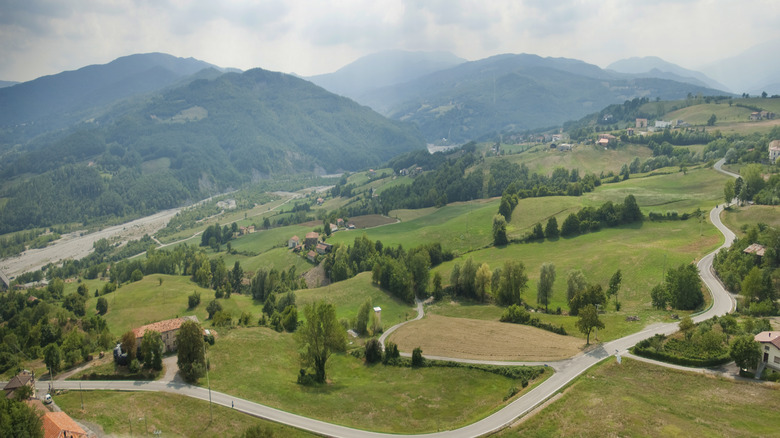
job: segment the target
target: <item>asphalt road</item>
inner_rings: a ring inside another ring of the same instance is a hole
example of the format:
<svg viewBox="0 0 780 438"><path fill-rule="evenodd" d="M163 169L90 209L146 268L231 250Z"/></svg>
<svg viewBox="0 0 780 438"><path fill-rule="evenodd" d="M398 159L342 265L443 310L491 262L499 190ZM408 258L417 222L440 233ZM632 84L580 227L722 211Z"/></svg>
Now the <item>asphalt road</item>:
<svg viewBox="0 0 780 438"><path fill-rule="evenodd" d="M616 353L624 353L638 342L659 333L670 334L678 330L678 323L659 323L647 327L642 331L598 346L592 350L567 360L551 363L556 372L549 378L510 404L491 415L470 425L458 429L426 434L414 434L414 430L404 431L404 437L448 437L461 438L481 436L502 429L558 392L569 383L599 361ZM223 393L206 389L173 381L136 382L130 381L55 381L56 388L63 389L146 391L159 391L179 394L207 401L210 396L213 403L228 407L232 404L236 410L255 416L323 435L348 438L373 437L393 437L398 435L371 432L328 423L294 414L242 399ZM702 258L698 266L703 281L712 293L712 306L694 317L696 322L731 312L735 307L735 300L712 273L712 259L718 250ZM719 216L724 207L720 204L710 212L710 221L725 235L724 243L721 248L731 245L735 235L721 223ZM521 364L516 362L476 361L470 360L471 363L479 363L515 365ZM38 382L39 390L46 391L49 382ZM418 302L418 319L423 316L422 303ZM716 170L732 175L719 167L723 164L722 160L715 165ZM395 330L397 326L387 330L382 340ZM454 360L449 358L439 359Z"/></svg>

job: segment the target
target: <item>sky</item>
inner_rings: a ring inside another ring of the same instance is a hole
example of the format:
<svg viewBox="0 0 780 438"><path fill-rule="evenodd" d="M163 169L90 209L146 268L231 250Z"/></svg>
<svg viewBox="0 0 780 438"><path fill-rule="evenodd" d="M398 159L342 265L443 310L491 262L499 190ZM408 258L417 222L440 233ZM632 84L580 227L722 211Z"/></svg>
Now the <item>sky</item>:
<svg viewBox="0 0 780 438"><path fill-rule="evenodd" d="M227 0L189 1L175 0L0 0L0 80L24 81L93 64L102 64L133 53L162 52L181 57L193 57L223 67L234 67L244 70L256 67L306 76L331 72L365 55L385 50L448 51L471 61L502 53L530 53L542 56L575 58L604 67L616 60L636 56L657 56L692 70L740 53L761 42L780 39L780 1L774 0L423 0L263 0L259 1Z"/></svg>

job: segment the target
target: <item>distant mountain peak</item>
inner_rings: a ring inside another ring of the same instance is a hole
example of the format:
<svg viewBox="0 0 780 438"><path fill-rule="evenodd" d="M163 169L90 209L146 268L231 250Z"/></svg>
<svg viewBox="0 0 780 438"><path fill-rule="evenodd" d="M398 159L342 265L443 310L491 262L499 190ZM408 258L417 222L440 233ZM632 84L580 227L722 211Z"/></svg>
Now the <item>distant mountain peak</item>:
<svg viewBox="0 0 780 438"><path fill-rule="evenodd" d="M730 91L728 87L700 72L687 69L675 64L668 62L657 56L647 56L643 57L632 57L616 61L606 67L606 69L620 73L635 75L642 77L648 77L674 80L726 91Z"/></svg>

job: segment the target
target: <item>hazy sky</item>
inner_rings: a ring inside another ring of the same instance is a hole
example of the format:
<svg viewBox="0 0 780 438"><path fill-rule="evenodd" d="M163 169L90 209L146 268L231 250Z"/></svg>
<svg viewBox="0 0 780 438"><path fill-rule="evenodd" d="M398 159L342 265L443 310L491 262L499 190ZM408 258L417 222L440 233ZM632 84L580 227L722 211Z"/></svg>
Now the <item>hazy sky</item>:
<svg viewBox="0 0 780 438"><path fill-rule="evenodd" d="M163 52L182 57L193 57L224 67L247 69L255 67L307 75L331 72L361 56L386 49L450 51L472 61L500 53L524 53L580 59L603 67L616 60L633 56L657 56L690 69L734 55L759 43L780 38L780 1L776 0L521 0L343 0L270 0L264 1L218 0L199 1L165 0L0 0L0 79L22 81L87 65L107 63L118 57L135 53Z"/></svg>

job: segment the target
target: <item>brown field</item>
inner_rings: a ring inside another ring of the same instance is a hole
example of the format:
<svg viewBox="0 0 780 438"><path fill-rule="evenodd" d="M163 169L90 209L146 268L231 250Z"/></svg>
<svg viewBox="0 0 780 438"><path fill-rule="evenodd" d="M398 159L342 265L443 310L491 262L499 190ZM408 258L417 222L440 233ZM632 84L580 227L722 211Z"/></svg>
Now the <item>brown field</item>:
<svg viewBox="0 0 780 438"><path fill-rule="evenodd" d="M549 361L569 358L579 353L584 345L582 339L559 335L533 327L523 325L434 315L429 315L421 320L412 322L400 328L390 336L389 340L397 344L402 352L411 352L415 347L420 347L425 355L473 359L517 361Z"/></svg>

